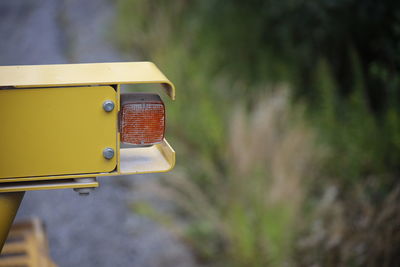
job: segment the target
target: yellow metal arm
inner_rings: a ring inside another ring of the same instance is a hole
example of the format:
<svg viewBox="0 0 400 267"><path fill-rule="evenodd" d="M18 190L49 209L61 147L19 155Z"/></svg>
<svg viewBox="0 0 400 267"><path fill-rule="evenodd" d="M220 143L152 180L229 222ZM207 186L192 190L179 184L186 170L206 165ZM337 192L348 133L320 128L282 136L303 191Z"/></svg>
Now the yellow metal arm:
<svg viewBox="0 0 400 267"><path fill-rule="evenodd" d="M1 251L6 240L10 229L21 202L23 198L25 192L14 192L12 193L0 193L0 251Z"/></svg>
<svg viewBox="0 0 400 267"><path fill-rule="evenodd" d="M175 163L175 152L165 139L160 143L150 147L120 147L120 134L118 130L118 115L120 103L121 84L161 84L169 96L174 100L175 90L173 85L152 62L121 62L116 63L67 64L55 65L0 66L0 120L2 124L0 143L5 156L0 162L0 193L30 190L67 188L73 185L74 179L93 177L162 172L171 170ZM106 160L102 153L105 147L115 151L115 157ZM116 108L108 112L103 109L104 101L114 102ZM56 181L64 179L66 183ZM81 182L79 186L84 186Z"/></svg>

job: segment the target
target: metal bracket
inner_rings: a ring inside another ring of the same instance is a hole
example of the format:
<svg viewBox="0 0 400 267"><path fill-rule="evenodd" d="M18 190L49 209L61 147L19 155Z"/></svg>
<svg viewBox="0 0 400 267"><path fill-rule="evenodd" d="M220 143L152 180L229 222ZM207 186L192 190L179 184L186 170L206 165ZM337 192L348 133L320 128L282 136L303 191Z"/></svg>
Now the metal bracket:
<svg viewBox="0 0 400 267"><path fill-rule="evenodd" d="M109 85L132 84L149 84L153 83L162 85L167 95L175 100L175 87L153 63L149 62L120 62L116 63L101 63L79 64L34 65L16 66L0 66L0 87L14 87L18 88L35 87L79 86L92 85Z"/></svg>
<svg viewBox="0 0 400 267"><path fill-rule="evenodd" d="M94 188L99 186L99 183L94 179L82 181L81 179L75 179L81 181L76 181L73 179L65 179L63 180L52 180L38 181L20 182L0 183L0 193L9 192L15 192L28 191L41 190L64 189L71 188L75 189L76 188Z"/></svg>

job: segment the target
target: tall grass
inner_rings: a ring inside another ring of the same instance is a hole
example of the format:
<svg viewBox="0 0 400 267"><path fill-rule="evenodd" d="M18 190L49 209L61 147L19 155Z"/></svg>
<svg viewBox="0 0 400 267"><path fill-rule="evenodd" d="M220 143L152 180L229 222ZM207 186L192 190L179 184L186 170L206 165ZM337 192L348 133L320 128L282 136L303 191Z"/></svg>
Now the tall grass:
<svg viewBox="0 0 400 267"><path fill-rule="evenodd" d="M286 47L290 53L283 55L275 53L277 46L260 46L264 34L257 22L274 26L285 8L296 10L303 7L302 1L286 2L264 11L272 17L260 22L258 16L252 16L253 6L244 4L245 9L234 9L239 1L220 4L216 1L119 0L118 4L117 39L122 50L155 62L177 86L177 102L168 103L168 137L177 151L178 164L171 176L159 182L146 183L142 189L176 206L166 212L158 211L148 203L134 204L134 210L163 222L192 248L200 262L216 266L395 266L400 262L396 252L399 243L398 192L396 171L399 155L399 116L396 107L382 111L383 121L370 107L366 93L365 71L357 53L346 47L345 52L350 88L342 88L336 77L334 65L319 53L311 59L316 47L306 42L300 44L298 53ZM298 27L289 20L290 25L283 23L278 30L271 28L271 35L283 41L290 37L289 31ZM304 87L298 88L301 79L307 80ZM384 68L380 64L376 71L382 74Z"/></svg>
<svg viewBox="0 0 400 267"><path fill-rule="evenodd" d="M315 144L313 131L304 121L301 109L292 110L289 104L288 90L280 89L269 95L263 96L256 102L252 111L247 112L241 104L234 108L230 120L228 134L228 145L224 160L227 164L227 176L213 176L211 192L191 179L190 171L181 167L179 175L175 173L161 184L153 184L144 188L148 192L152 192L165 201L171 201L178 206L178 213L186 219L184 226L177 229L175 225L172 229L193 248L201 260L226 266L278 266L292 262L288 257L294 248L297 225L307 215L303 213L305 198L308 194L309 186L317 174L321 153ZM164 214L161 221L170 223L173 219ZM138 205L135 210L143 213L143 206ZM147 209L146 215L155 214Z"/></svg>
<svg viewBox="0 0 400 267"><path fill-rule="evenodd" d="M398 186L390 190L382 202L377 203L368 193L375 187L379 187L379 183L375 181L375 177L369 177L368 182L355 186L351 196L341 197L340 187L333 184L327 186L315 206L309 221L297 243L296 262L298 266L398 266L400 262L398 253L400 237L398 232L399 210L400 191Z"/></svg>

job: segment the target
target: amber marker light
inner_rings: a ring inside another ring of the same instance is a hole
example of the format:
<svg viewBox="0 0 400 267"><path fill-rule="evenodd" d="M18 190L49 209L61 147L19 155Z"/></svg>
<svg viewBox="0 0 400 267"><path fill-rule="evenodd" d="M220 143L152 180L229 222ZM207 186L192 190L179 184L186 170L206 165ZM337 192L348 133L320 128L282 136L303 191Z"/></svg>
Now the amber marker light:
<svg viewBox="0 0 400 267"><path fill-rule="evenodd" d="M163 141L165 130L165 106L161 99L157 94L141 93L133 93L129 94L125 94L121 95L120 127L121 138L121 142L133 145L141 145L145 146L159 143Z"/></svg>

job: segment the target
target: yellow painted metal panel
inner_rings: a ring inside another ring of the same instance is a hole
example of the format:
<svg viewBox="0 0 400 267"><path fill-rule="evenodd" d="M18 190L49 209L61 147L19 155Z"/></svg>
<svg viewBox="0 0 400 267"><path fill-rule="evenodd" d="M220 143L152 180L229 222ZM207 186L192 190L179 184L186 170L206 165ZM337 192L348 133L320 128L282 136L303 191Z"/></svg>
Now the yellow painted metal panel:
<svg viewBox="0 0 400 267"><path fill-rule="evenodd" d="M111 86L88 86L86 87L73 87L0 90L0 145L2 152L0 159L0 178L5 178L94 173L112 172L117 166L116 156L110 160L105 159L102 153L104 148L110 147L116 150L117 146L117 108L110 112L105 112L102 105L105 100L117 101L117 93Z"/></svg>
<svg viewBox="0 0 400 267"><path fill-rule="evenodd" d="M175 90L174 86L152 62L118 62L116 63L100 63L78 64L40 65L12 66L0 66L0 87L8 86L21 87L43 87L81 85L100 85L131 84L156 83L161 84L172 99L175 99Z"/></svg>

